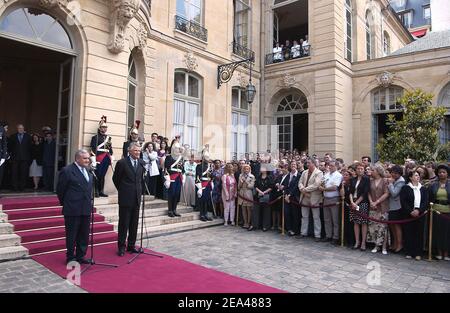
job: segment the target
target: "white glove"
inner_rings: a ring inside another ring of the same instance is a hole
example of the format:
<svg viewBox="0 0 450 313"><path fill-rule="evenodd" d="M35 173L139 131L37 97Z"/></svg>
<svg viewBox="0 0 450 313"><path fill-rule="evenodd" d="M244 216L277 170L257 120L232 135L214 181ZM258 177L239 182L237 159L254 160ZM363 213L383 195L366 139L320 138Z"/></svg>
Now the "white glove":
<svg viewBox="0 0 450 313"><path fill-rule="evenodd" d="M114 163L115 159L113 155L110 155L111 163Z"/></svg>
<svg viewBox="0 0 450 313"><path fill-rule="evenodd" d="M202 196L202 195L203 190L202 189L198 189L197 194L198 198L201 198Z"/></svg>
<svg viewBox="0 0 450 313"><path fill-rule="evenodd" d="M5 160L4 158L0 160L0 167L4 164Z"/></svg>
<svg viewBox="0 0 450 313"><path fill-rule="evenodd" d="M91 167L95 169L97 165L96 156L91 156L90 159L91 163Z"/></svg>
<svg viewBox="0 0 450 313"><path fill-rule="evenodd" d="M164 176L165 179L164 183L164 187L165 185L166 189L169 189L170 187L171 182L170 179L170 175L165 175L167 176Z"/></svg>

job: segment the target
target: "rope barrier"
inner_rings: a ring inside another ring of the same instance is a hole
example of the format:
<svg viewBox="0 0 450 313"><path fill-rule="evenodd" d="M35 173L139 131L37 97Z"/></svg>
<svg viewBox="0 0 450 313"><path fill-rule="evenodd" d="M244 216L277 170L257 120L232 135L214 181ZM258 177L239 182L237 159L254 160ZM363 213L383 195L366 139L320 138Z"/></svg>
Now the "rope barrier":
<svg viewBox="0 0 450 313"><path fill-rule="evenodd" d="M268 205L266 206L272 205L279 201L281 198L282 200L282 196L280 196L274 200L270 202L266 202L254 201L253 199L249 199L240 195L238 195L238 199L239 198L245 201L249 202L253 204L264 205Z"/></svg>
<svg viewBox="0 0 450 313"><path fill-rule="evenodd" d="M444 213L434 209L431 210L437 214L437 216L438 216L449 221L450 221L450 216L446 215L449 213Z"/></svg>
<svg viewBox="0 0 450 313"><path fill-rule="evenodd" d="M415 218L407 219L396 221L392 221L376 219L361 213L358 211L350 207L349 207L351 211L352 211L357 215L363 218L376 223L386 224L390 225L395 224L405 224L413 222L418 220L427 215L428 211L423 212L422 214Z"/></svg>

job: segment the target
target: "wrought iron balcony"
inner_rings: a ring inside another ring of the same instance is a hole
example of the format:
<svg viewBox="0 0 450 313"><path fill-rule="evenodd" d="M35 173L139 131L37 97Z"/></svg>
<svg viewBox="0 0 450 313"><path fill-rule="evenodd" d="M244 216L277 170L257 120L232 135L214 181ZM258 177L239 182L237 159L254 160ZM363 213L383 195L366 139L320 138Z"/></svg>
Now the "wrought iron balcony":
<svg viewBox="0 0 450 313"><path fill-rule="evenodd" d="M193 21L190 21L180 16L176 15L175 18L175 28L178 30L195 37L205 42L207 42L208 35L208 31L197 23Z"/></svg>
<svg viewBox="0 0 450 313"><path fill-rule="evenodd" d="M254 61L255 56L255 52L241 45L234 41L233 42L233 53L245 59L253 59Z"/></svg>
<svg viewBox="0 0 450 313"><path fill-rule="evenodd" d="M293 48L283 50L283 51L272 53L266 55L265 64L268 65L287 61L292 60L308 57L311 55L311 47L312 46L308 45L306 46L300 47L297 49Z"/></svg>

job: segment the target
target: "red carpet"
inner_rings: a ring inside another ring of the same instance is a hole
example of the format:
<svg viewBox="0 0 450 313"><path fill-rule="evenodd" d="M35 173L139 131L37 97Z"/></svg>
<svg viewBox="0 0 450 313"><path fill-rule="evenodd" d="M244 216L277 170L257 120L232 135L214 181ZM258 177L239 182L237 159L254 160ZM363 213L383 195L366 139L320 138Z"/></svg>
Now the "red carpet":
<svg viewBox="0 0 450 313"><path fill-rule="evenodd" d="M81 288L91 293L283 293L284 291L266 286L207 268L165 255L161 258L141 254L131 265L126 263L134 256L127 253L124 258L117 257L115 243L96 247L95 254L97 262L109 263L119 265L119 268L108 268L96 265L87 270L81 277ZM65 254L60 252L33 257L33 259L65 279L68 272L65 265Z"/></svg>
<svg viewBox="0 0 450 313"><path fill-rule="evenodd" d="M65 249L66 245L65 240L65 234L64 219L62 215L62 209L56 196L34 196L30 197L24 197L2 198L0 202L3 206L3 210L8 216L8 222L14 226L14 232L21 237L21 244L29 250L29 255L33 255L57 251ZM105 223L105 218L98 214L94 214L94 241L96 244L100 243L117 242L117 233L115 233L113 225Z"/></svg>

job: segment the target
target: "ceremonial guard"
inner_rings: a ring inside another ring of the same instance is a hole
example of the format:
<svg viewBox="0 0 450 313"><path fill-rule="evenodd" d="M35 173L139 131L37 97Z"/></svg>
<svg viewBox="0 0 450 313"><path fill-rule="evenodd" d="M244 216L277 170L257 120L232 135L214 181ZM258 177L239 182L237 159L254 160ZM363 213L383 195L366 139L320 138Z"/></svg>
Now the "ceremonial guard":
<svg viewBox="0 0 450 313"><path fill-rule="evenodd" d="M196 168L196 185L197 189L198 203L200 210L200 220L205 222L208 221L212 221L212 218L208 217L208 211L212 211L211 208L213 207L212 198L213 183L212 180L212 169L209 162L210 158L208 149L207 145L202 152L202 160L201 164L198 164Z"/></svg>
<svg viewBox="0 0 450 313"><path fill-rule="evenodd" d="M183 182L184 167L183 156L184 149L181 145L177 139L174 139L169 150L170 151L165 160L165 166L166 172L164 185L168 190L168 217L180 217L181 215L176 212L177 205L181 197L181 193Z"/></svg>
<svg viewBox="0 0 450 313"><path fill-rule="evenodd" d="M95 173L97 178L96 185L96 197L109 197L104 192L105 177L109 166L112 166L112 162L114 161L113 154L111 137L106 134L107 130L107 117L103 115L100 121L97 135L93 136L91 140L91 161L95 168Z"/></svg>
<svg viewBox="0 0 450 313"><path fill-rule="evenodd" d="M139 143L142 147L143 139L142 141L139 137L139 129L141 122L140 120L136 120L134 125L131 127L129 135L129 140L123 143L123 156L121 157L126 158L128 155L128 148L131 142ZM142 152L141 154L141 160L142 158Z"/></svg>

